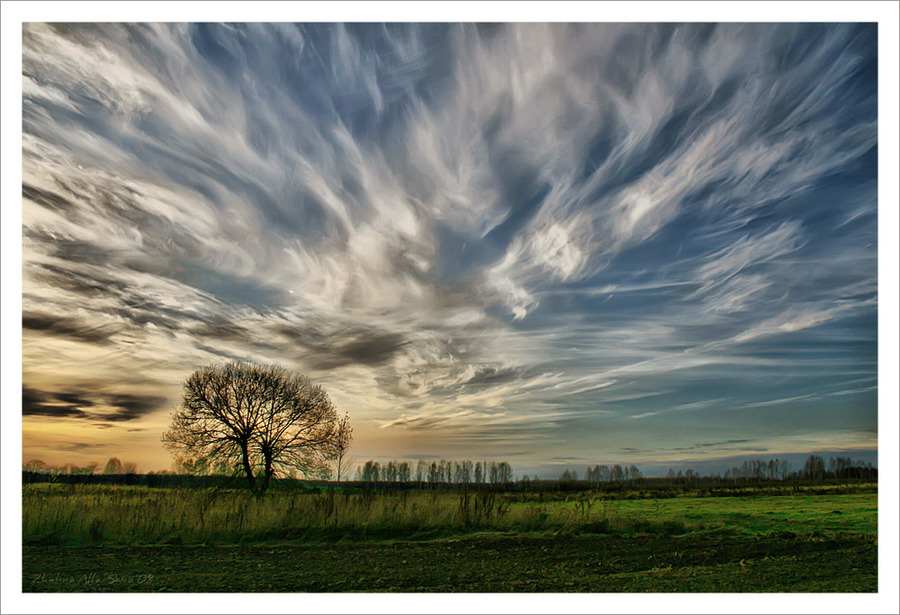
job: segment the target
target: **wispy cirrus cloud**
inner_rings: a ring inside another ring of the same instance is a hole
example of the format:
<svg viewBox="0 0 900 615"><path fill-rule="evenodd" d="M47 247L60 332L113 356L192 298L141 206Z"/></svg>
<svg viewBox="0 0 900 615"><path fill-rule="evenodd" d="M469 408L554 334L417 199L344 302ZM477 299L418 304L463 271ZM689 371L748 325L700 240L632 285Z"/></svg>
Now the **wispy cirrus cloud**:
<svg viewBox="0 0 900 615"><path fill-rule="evenodd" d="M33 24L23 27L24 379L29 390L46 392L28 420L90 421L92 409L53 396L96 388L111 418L163 426L182 379L195 367L228 359L281 363L321 381L357 422L359 445L378 455L411 432L447 446L493 440L531 444L535 461L546 455L541 439L597 451L605 442L681 437L693 428L683 416L715 416L741 438L754 428L732 417L720 392L735 382L735 405L758 403L751 380L781 407L801 408L815 383L845 383L874 374L876 291L876 52L873 26L840 24ZM875 424L866 386L842 388L864 418L844 422ZM144 407L147 396L170 401Z"/></svg>

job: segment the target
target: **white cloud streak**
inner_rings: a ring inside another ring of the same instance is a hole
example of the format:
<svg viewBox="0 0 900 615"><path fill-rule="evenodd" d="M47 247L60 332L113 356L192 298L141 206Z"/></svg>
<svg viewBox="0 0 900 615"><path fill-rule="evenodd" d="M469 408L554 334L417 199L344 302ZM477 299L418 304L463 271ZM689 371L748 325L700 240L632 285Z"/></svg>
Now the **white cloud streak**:
<svg viewBox="0 0 900 615"><path fill-rule="evenodd" d="M842 99L860 89L857 76L867 60L851 27L826 27L809 34L789 25L716 25L519 24L497 27L262 25L210 27L182 24L90 26L27 24L23 44L25 279L24 311L48 318L76 318L108 333L101 348L89 334L67 334L64 353L47 330L25 330L26 375L34 384L57 389L76 374L55 364L103 364L104 378L152 366L154 379L178 381L196 364L228 358L281 362L316 376L359 417L365 431L471 425L472 432L528 417L547 434L559 428L545 410L576 399L568 412L606 417L601 399L634 396L633 384L676 372L769 365L772 360L744 349L754 342L803 333L874 312L874 190L848 191L849 201L804 207L793 204L826 178L860 162L875 145L875 125L868 98ZM818 212L840 218L832 252L822 252L834 229L816 219ZM822 271L811 291L805 266Z"/></svg>

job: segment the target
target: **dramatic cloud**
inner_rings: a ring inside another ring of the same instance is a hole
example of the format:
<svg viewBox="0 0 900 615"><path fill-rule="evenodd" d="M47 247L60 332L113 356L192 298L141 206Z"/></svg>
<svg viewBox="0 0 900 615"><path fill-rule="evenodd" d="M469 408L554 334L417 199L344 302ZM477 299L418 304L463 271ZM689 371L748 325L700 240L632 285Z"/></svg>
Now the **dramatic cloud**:
<svg viewBox="0 0 900 615"><path fill-rule="evenodd" d="M817 445L874 444L876 413L877 40L873 24L27 24L23 28L23 364L26 455L45 458L65 433L98 448L132 428L155 468L169 464L158 439L185 378L198 367L231 359L280 364L321 382L355 422L355 457L508 457L523 469L571 460L657 462L692 451L699 456L732 454L741 446L800 453L810 433ZM83 435L87 425L106 425L102 438Z"/></svg>

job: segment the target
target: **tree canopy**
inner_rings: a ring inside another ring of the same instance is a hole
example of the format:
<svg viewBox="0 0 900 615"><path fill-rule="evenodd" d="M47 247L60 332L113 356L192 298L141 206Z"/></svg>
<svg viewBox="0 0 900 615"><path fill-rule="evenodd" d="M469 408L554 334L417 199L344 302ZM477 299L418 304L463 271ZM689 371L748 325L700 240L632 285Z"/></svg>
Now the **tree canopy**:
<svg viewBox="0 0 900 615"><path fill-rule="evenodd" d="M244 474L252 490L266 491L272 477L280 473L296 471L305 476L327 476L330 471L328 465L338 447L345 451L349 417L340 418L324 388L312 384L308 378L280 367L232 362L222 366L214 365L195 371L185 382L181 404L172 416L171 428L163 434L163 441L183 467L185 462Z"/></svg>

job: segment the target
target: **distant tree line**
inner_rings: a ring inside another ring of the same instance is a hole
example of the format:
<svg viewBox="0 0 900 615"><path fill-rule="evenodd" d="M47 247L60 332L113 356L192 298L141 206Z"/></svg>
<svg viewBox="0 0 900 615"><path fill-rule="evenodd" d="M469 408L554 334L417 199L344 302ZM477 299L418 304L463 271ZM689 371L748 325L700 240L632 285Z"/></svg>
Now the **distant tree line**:
<svg viewBox="0 0 900 615"><path fill-rule="evenodd" d="M441 460L429 462L421 459L414 465L407 461L392 460L385 463L370 460L356 468L356 480L364 482L387 482L472 485L487 484L506 484L513 482L512 467L506 462L487 462L466 460L460 461Z"/></svg>
<svg viewBox="0 0 900 615"><path fill-rule="evenodd" d="M734 481L799 480L852 479L877 479L877 469L871 463L844 457L833 457L827 462L819 455L810 455L801 469L792 472L792 464L787 460L778 458L746 460L739 466L735 466L725 471L724 475L718 474L704 476L692 469L676 471L670 468L664 478L684 482L692 482L709 479ZM634 465L616 464L611 466L603 465L588 466L580 480L591 484L624 482L643 478L643 473ZM579 474L575 471L566 468L557 480L565 482L579 481ZM521 480L528 483L531 479L526 474Z"/></svg>
<svg viewBox="0 0 900 615"><path fill-rule="evenodd" d="M825 461L821 456L811 455L806 461L802 472L804 477L812 479L845 478L855 478L870 479L877 478L877 470L871 462L865 462L861 460L853 460L848 457L834 457L830 458L826 467Z"/></svg>
<svg viewBox="0 0 900 615"><path fill-rule="evenodd" d="M513 483L512 467L506 462L495 462L463 460L419 461L415 463L393 460L383 463L371 460L356 468L355 480L361 482L413 483L435 485L500 485ZM748 460L727 470L724 474L702 475L692 469L667 472L665 479L687 483L711 480L742 482L749 481L854 479L877 480L878 472L872 463L840 456L831 458L827 461L819 455L809 455L801 469L793 472L791 462L781 459L762 459ZM104 466L94 461L82 466L71 463L53 466L35 458L22 465L29 482L41 481L41 477L134 477L139 476L217 478L234 474L224 465L200 463L194 460L178 460L174 472L164 470L137 476L136 463L122 461L113 456ZM580 480L593 485L631 481L644 478L643 473L634 465L615 464L611 466L598 464L585 470ZM556 479L561 482L578 482L578 472L567 469ZM541 479L524 475L519 482L528 483Z"/></svg>
<svg viewBox="0 0 900 615"><path fill-rule="evenodd" d="M778 479L783 480L789 477L791 470L791 463L787 460L777 459L762 460L760 459L744 461L740 467L735 466L725 472L723 478L727 480L736 479L769 480L774 480Z"/></svg>
<svg viewBox="0 0 900 615"><path fill-rule="evenodd" d="M679 479L688 482L696 481L702 478L714 478L729 481L805 480L848 479L877 479L877 470L872 463L845 457L833 457L826 463L825 459L818 455L809 455L801 469L792 472L792 465L787 459L764 459L746 460L741 465L730 468L723 475L703 476L691 469L675 472L669 468L666 478Z"/></svg>
<svg viewBox="0 0 900 615"><path fill-rule="evenodd" d="M581 479L582 480L591 484L597 484L603 482L620 482L643 478L643 472L634 465L625 465L615 464L611 466L598 464L592 467L588 465ZM558 480L567 482L579 480L578 472L567 468L563 471ZM522 479L527 481L532 480L526 475ZM533 480L539 480L536 476Z"/></svg>
<svg viewBox="0 0 900 615"><path fill-rule="evenodd" d="M123 462L114 457L109 459L102 469L98 462L91 462L82 467L72 463L56 466L47 464L41 460L35 459L29 461L23 465L23 471L38 474L63 475L118 475L137 474L136 464L131 462Z"/></svg>

